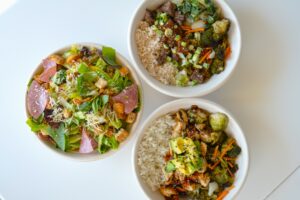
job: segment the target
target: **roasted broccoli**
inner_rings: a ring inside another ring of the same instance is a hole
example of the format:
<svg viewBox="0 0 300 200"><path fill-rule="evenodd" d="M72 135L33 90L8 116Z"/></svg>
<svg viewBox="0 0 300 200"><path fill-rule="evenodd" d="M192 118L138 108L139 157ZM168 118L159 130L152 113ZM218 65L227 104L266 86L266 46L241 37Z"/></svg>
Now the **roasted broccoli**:
<svg viewBox="0 0 300 200"><path fill-rule="evenodd" d="M224 70L225 62L223 60L216 58L215 58L212 63L210 67L210 72L213 74L218 74Z"/></svg>
<svg viewBox="0 0 300 200"><path fill-rule="evenodd" d="M230 23L228 19L223 19L218 21L217 21L212 24L213 30L213 40L216 41L216 42L221 40L226 34L229 29L229 27Z"/></svg>

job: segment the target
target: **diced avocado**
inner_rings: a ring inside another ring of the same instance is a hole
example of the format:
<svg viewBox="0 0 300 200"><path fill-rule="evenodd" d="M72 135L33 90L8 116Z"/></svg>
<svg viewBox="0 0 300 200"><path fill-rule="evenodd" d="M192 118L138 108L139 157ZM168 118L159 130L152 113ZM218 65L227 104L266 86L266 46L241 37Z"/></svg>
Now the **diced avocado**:
<svg viewBox="0 0 300 200"><path fill-rule="evenodd" d="M176 168L174 164L173 165L172 161L169 161L166 166L165 169L166 172L171 172L175 170L176 170Z"/></svg>
<svg viewBox="0 0 300 200"><path fill-rule="evenodd" d="M192 163L187 163L186 168L186 172L187 174L185 175L190 175L194 173L197 169L195 167Z"/></svg>
<svg viewBox="0 0 300 200"><path fill-rule="evenodd" d="M185 168L184 163L182 160L178 159L174 159L173 158L172 163L176 168L177 169L184 169Z"/></svg>
<svg viewBox="0 0 300 200"><path fill-rule="evenodd" d="M179 138L172 139L170 142L170 146L172 150L173 151L177 154L181 154L185 151L184 146L184 139L181 137L177 137Z"/></svg>

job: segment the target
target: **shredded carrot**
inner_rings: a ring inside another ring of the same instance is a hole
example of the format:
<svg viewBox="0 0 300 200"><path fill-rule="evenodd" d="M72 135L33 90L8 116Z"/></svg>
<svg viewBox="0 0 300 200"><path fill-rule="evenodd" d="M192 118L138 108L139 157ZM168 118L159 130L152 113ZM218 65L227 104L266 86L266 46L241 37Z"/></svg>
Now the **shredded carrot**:
<svg viewBox="0 0 300 200"><path fill-rule="evenodd" d="M234 167L232 163L229 161L227 162L230 167L233 168Z"/></svg>
<svg viewBox="0 0 300 200"><path fill-rule="evenodd" d="M211 51L209 49L208 52L201 58L199 62L200 64L210 55Z"/></svg>
<svg viewBox="0 0 300 200"><path fill-rule="evenodd" d="M229 192L231 190L235 187L233 185L228 188L222 191L218 196L216 200L222 200Z"/></svg>
<svg viewBox="0 0 300 200"><path fill-rule="evenodd" d="M232 161L236 160L236 158L224 157L225 160L232 160Z"/></svg>
<svg viewBox="0 0 300 200"><path fill-rule="evenodd" d="M195 28L197 29L192 29L187 31L186 34L196 32L202 32L206 29L202 28Z"/></svg>
<svg viewBox="0 0 300 200"><path fill-rule="evenodd" d="M235 141L233 138L227 145L222 152L220 157L223 158L223 157L227 152L228 151L229 151L231 146Z"/></svg>
<svg viewBox="0 0 300 200"><path fill-rule="evenodd" d="M210 166L209 167L212 171L221 161L220 160L216 162L215 162L213 166L208 165Z"/></svg>
<svg viewBox="0 0 300 200"><path fill-rule="evenodd" d="M225 56L226 60L230 55L231 53L231 48L232 47L228 46L225 51Z"/></svg>
<svg viewBox="0 0 300 200"><path fill-rule="evenodd" d="M228 167L227 170L231 177L235 177L234 176Z"/></svg>
<svg viewBox="0 0 300 200"><path fill-rule="evenodd" d="M219 145L217 145L214 150L213 156L212 159L215 160L218 154L218 151Z"/></svg>
<svg viewBox="0 0 300 200"><path fill-rule="evenodd" d="M191 27L186 25L182 25L181 28L184 30L191 30L192 28Z"/></svg>

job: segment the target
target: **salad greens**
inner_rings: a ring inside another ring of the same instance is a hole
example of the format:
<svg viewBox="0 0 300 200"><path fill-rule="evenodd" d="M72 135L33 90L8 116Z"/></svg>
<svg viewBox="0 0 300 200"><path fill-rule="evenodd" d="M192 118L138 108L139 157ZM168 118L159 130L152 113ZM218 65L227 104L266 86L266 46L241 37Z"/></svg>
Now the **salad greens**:
<svg viewBox="0 0 300 200"><path fill-rule="evenodd" d="M96 150L101 154L113 149L117 149L120 143L126 139L138 113L139 99L138 89L126 66L122 66L116 59L116 53L114 49L110 47L103 47L100 51L98 48L81 46L72 46L70 49L60 54L51 55L43 61L44 72L36 74L29 84L27 95L27 107L30 116L26 122L29 127L40 136L40 138L53 144L62 151L71 152L89 153ZM125 96L132 101L124 101ZM48 80L42 77L50 77Z"/></svg>

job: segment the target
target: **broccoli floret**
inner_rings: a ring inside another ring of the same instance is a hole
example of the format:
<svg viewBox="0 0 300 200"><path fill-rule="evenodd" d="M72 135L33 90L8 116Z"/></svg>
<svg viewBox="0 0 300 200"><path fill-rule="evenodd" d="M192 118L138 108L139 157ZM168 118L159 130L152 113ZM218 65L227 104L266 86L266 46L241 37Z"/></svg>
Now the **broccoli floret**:
<svg viewBox="0 0 300 200"><path fill-rule="evenodd" d="M241 152L241 148L238 146L236 145L235 144L231 150L227 152L227 155L230 157L237 157Z"/></svg>
<svg viewBox="0 0 300 200"><path fill-rule="evenodd" d="M224 19L217 21L212 24L213 30L213 40L216 41L220 41L224 36L227 32L229 28L230 23L228 19Z"/></svg>
<svg viewBox="0 0 300 200"><path fill-rule="evenodd" d="M212 63L210 67L210 70L212 74L218 74L224 70L224 61L217 58L215 58Z"/></svg>
<svg viewBox="0 0 300 200"><path fill-rule="evenodd" d="M201 45L206 46L212 46L215 42L213 38L213 34L214 34L213 28L210 28L206 30L201 34L200 41Z"/></svg>

